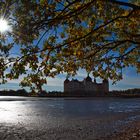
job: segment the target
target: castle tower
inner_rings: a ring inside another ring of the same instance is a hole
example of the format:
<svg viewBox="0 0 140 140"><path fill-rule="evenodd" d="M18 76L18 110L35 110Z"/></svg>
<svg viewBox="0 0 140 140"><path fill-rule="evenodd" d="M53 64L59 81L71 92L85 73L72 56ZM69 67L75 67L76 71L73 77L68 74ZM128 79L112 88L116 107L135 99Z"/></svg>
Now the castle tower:
<svg viewBox="0 0 140 140"><path fill-rule="evenodd" d="M84 80L84 90L86 93L90 93L93 92L95 87L93 85L92 79L89 75L88 73L88 75Z"/></svg>
<svg viewBox="0 0 140 140"><path fill-rule="evenodd" d="M104 92L107 93L109 92L109 81L106 79L104 79L103 82Z"/></svg>
<svg viewBox="0 0 140 140"><path fill-rule="evenodd" d="M69 92L69 82L70 82L68 78L66 78L66 80L64 82L64 92Z"/></svg>

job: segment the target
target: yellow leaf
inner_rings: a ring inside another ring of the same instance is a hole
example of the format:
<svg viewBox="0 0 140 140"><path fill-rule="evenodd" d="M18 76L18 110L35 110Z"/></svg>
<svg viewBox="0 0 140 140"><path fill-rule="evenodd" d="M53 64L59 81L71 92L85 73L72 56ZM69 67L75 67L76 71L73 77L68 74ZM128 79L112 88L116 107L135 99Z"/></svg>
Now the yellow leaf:
<svg viewBox="0 0 140 140"><path fill-rule="evenodd" d="M125 12L121 15L126 16L129 14L129 11L123 11Z"/></svg>

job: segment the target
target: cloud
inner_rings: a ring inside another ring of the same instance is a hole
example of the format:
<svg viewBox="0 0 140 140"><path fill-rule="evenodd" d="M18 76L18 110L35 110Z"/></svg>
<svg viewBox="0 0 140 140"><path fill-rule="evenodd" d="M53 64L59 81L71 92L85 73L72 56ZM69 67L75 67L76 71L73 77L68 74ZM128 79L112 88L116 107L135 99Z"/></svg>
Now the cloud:
<svg viewBox="0 0 140 140"><path fill-rule="evenodd" d="M110 80L110 90L116 90L125 89L136 88L140 88L140 75L132 74L134 75L124 75L122 80L117 82L117 84L115 85L111 85L112 80L111 82Z"/></svg>
<svg viewBox="0 0 140 140"><path fill-rule="evenodd" d="M23 79L25 75L21 75L18 79L14 79L10 80L11 79L7 78L8 83L12 83L19 84Z"/></svg>
<svg viewBox="0 0 140 140"><path fill-rule="evenodd" d="M47 85L50 86L63 86L64 79L62 78L57 77L55 78L48 78L47 81Z"/></svg>
<svg viewBox="0 0 140 140"><path fill-rule="evenodd" d="M47 85L50 86L63 86L64 78L61 78L57 77L55 78L47 78ZM20 82L24 77L25 76L20 76L20 78L19 79L15 79L13 80L7 79L8 83L19 84Z"/></svg>
<svg viewBox="0 0 140 140"><path fill-rule="evenodd" d="M121 83L124 84L125 84L133 86L139 86L140 88L140 76L136 77L132 77L126 76L125 75L124 80L120 81L120 85Z"/></svg>

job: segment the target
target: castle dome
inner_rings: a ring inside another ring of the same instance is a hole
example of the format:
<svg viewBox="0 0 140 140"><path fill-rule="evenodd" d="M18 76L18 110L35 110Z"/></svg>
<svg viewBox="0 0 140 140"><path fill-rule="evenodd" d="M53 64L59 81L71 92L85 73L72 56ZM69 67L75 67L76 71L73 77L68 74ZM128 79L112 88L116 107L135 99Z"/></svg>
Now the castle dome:
<svg viewBox="0 0 140 140"><path fill-rule="evenodd" d="M92 78L88 75L85 79L87 81L92 82Z"/></svg>

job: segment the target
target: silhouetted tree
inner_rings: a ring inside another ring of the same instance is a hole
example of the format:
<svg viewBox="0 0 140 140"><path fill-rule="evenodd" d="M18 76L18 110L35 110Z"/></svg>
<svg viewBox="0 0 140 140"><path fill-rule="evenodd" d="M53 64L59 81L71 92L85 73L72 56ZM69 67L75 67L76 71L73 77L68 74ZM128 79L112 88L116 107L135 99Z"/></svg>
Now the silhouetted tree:
<svg viewBox="0 0 140 140"><path fill-rule="evenodd" d="M0 78L2 79L2 83L6 82L5 78L15 79L19 78L20 75L25 74L25 76L21 83L22 86L29 86L34 91L38 90L42 92L42 85L47 83L46 77L53 77L58 74L65 72L71 75L75 75L79 68L83 68L90 72L92 72L95 77L109 78L115 81L122 79L122 68L132 65L136 67L138 72L140 72L140 5L140 1L136 0L130 0L127 2L115 0L39 0L2 0L0 3L0 14L2 18L8 21L12 29L13 30L3 34L0 34ZM11 50L18 47L19 52L15 54L11 54Z"/></svg>

